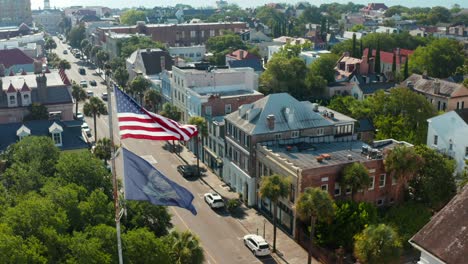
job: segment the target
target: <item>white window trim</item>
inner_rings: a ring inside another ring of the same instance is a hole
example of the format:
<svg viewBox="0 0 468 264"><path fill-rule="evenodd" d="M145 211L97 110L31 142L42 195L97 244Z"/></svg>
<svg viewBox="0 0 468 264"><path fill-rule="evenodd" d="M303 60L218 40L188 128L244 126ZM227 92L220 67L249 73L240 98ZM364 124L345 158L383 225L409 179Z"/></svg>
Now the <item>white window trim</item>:
<svg viewBox="0 0 468 264"><path fill-rule="evenodd" d="M380 174L379 179L379 187L381 188L385 187L386 183L386 174ZM383 177L383 186L381 183L382 181L381 180Z"/></svg>
<svg viewBox="0 0 468 264"><path fill-rule="evenodd" d="M334 196L340 196L341 194L341 185L340 187L339 183L335 183L334 192ZM338 193L335 192L338 190Z"/></svg>
<svg viewBox="0 0 468 264"><path fill-rule="evenodd" d="M369 190L373 190L375 186L375 176L370 176L371 180L371 184L369 188L367 189Z"/></svg>
<svg viewBox="0 0 468 264"><path fill-rule="evenodd" d="M397 184L397 180L395 176L393 176L392 179L392 186L396 185Z"/></svg>
<svg viewBox="0 0 468 264"><path fill-rule="evenodd" d="M291 138L298 138L300 134L300 131L296 130L297 131L292 131L291 134Z"/></svg>
<svg viewBox="0 0 468 264"><path fill-rule="evenodd" d="M62 146L63 143L62 138L62 133L56 133L52 133L52 139L54 142L55 146ZM56 135L57 134L59 135L59 143L56 143L55 140L54 136Z"/></svg>
<svg viewBox="0 0 468 264"><path fill-rule="evenodd" d="M350 186L346 186L346 187L345 191L346 195L350 195L352 192L352 188ZM348 190L349 188L349 192Z"/></svg>
<svg viewBox="0 0 468 264"><path fill-rule="evenodd" d="M328 184L322 184L321 186L321 190L324 190L323 187L325 186L325 191L328 191Z"/></svg>

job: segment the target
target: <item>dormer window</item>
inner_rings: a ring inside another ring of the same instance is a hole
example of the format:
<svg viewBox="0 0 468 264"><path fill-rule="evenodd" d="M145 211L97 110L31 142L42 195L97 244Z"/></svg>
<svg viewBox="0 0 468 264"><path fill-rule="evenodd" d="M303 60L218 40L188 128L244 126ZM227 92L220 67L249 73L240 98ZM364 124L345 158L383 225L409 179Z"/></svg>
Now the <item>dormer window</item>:
<svg viewBox="0 0 468 264"><path fill-rule="evenodd" d="M22 125L17 131L16 133L19 139L20 140L21 140L25 137L29 136L31 133L30 129L28 128L24 125Z"/></svg>
<svg viewBox="0 0 468 264"><path fill-rule="evenodd" d="M55 122L49 127L49 132L52 136L55 146L62 146L62 136L63 128Z"/></svg>
<svg viewBox="0 0 468 264"><path fill-rule="evenodd" d="M24 94L23 97L22 102L23 100L23 105L29 105L30 103L30 98L29 94Z"/></svg>
<svg viewBox="0 0 468 264"><path fill-rule="evenodd" d="M16 96L14 95L10 95L9 97L9 101L10 105L15 105L16 103Z"/></svg>

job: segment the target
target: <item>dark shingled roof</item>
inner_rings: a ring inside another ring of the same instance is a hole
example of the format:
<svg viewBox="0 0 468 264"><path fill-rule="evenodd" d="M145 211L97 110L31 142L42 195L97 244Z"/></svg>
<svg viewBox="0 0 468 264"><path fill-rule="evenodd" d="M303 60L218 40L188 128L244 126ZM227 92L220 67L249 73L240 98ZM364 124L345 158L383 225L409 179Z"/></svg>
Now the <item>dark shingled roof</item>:
<svg viewBox="0 0 468 264"><path fill-rule="evenodd" d="M464 108L466 109L460 109L454 111L461 117L459 118L462 118L465 122L467 125L468 123L468 108Z"/></svg>
<svg viewBox="0 0 468 264"><path fill-rule="evenodd" d="M464 87L463 84L455 83L439 79L438 81L440 84L440 90L439 94L435 94L434 87L434 83L436 79L429 77L425 78L421 75L417 74L413 74L400 84L408 88L408 82L412 83L415 90L422 93L446 97L459 97L468 96L468 88Z"/></svg>
<svg viewBox="0 0 468 264"><path fill-rule="evenodd" d="M163 51L159 49L153 49L149 52L143 49L141 52L141 56L146 70L146 74L148 75L152 75L160 73L164 69L161 69L161 57L164 57L165 63L165 69L167 70L171 70L173 63L172 59L171 57L167 51Z"/></svg>
<svg viewBox="0 0 468 264"><path fill-rule="evenodd" d="M230 68L236 68L249 67L254 69L254 71L264 71L263 66L260 60L261 59L247 59L245 60L234 60L228 61L228 64Z"/></svg>
<svg viewBox="0 0 468 264"><path fill-rule="evenodd" d="M0 124L0 151L6 149L10 145L18 141L19 139L16 133L19 128L24 124L30 131L32 136L51 136L49 132L49 127L55 122L63 128L62 137L62 146L58 148L62 150L69 150L86 149L89 147L82 135L82 131L81 127L82 121L68 121L46 120L36 120L32 121L28 121L24 123L18 123Z"/></svg>
<svg viewBox="0 0 468 264"><path fill-rule="evenodd" d="M460 193L456 196L440 211L415 235L410 240L410 241L441 260L448 264L457 264L468 263L468 186L465 186Z"/></svg>

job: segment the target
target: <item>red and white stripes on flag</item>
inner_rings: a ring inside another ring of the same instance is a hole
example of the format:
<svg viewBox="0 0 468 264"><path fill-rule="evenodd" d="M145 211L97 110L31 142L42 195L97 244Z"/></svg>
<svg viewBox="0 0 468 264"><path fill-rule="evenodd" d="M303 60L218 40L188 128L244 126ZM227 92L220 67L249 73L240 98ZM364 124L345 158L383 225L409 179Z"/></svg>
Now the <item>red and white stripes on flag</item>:
<svg viewBox="0 0 468 264"><path fill-rule="evenodd" d="M117 114L120 133L122 139L131 138L153 140L180 140L187 141L198 134L196 126L192 125L182 125L175 121L157 114L151 112L145 109L135 102L132 98L116 87L114 88L117 104Z"/></svg>

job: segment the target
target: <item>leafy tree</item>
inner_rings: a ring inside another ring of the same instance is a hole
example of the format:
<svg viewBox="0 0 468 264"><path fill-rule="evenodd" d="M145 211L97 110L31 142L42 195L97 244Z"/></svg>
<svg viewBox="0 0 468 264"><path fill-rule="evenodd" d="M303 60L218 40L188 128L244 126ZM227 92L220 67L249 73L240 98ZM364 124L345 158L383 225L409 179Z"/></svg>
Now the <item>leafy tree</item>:
<svg viewBox="0 0 468 264"><path fill-rule="evenodd" d="M410 57L409 68L412 73L423 73L425 70L429 76L437 78L445 78L449 77L455 73L458 67L462 66L464 62L463 47L457 40L445 38L433 40L427 47L418 47Z"/></svg>
<svg viewBox="0 0 468 264"><path fill-rule="evenodd" d="M412 191L413 199L424 203L435 210L441 209L456 193L456 185L454 176L455 166L455 161L446 157L432 149L424 145L414 147L416 154L420 156L422 160L422 166L418 166L418 172L409 185Z"/></svg>
<svg viewBox="0 0 468 264"><path fill-rule="evenodd" d="M110 254L115 252L105 252L102 248L102 244L101 238L97 237L91 237L86 233L79 232L75 232L72 237L69 238L68 243L68 248L70 252L67 255L67 262L70 263L111 263L112 255Z"/></svg>
<svg viewBox="0 0 468 264"><path fill-rule="evenodd" d="M350 31L354 32L358 32L365 29L364 25L360 24L357 24L353 26L350 30ZM353 34L353 39L355 35L356 34Z"/></svg>
<svg viewBox="0 0 468 264"><path fill-rule="evenodd" d="M140 10L131 9L126 11L120 16L120 21L122 24L131 25L137 25L135 24L139 21L146 21L146 14L144 11Z"/></svg>
<svg viewBox="0 0 468 264"><path fill-rule="evenodd" d="M385 169L393 179L394 177L397 181L397 188L399 193L403 187L404 188L407 187L410 180L411 180L416 176L417 172L423 161L421 157L416 152L414 148L410 147L403 146L399 146L392 149L387 155L385 159Z"/></svg>
<svg viewBox="0 0 468 264"><path fill-rule="evenodd" d="M169 264L174 263L169 253L171 252L170 249L171 244L167 243L161 239L158 239L155 234L144 228L138 228L140 229L130 230L122 235L122 239L123 247L125 252L124 259L124 263L136 264L145 263L154 263ZM189 254L192 252L183 252ZM184 262L187 263L192 263L190 262Z"/></svg>
<svg viewBox="0 0 468 264"><path fill-rule="evenodd" d="M28 115L24 117L23 121L40 120L48 120L49 116L48 110L46 106L39 103L32 103L28 108L29 113Z"/></svg>
<svg viewBox="0 0 468 264"><path fill-rule="evenodd" d="M133 229L146 227L157 236L160 237L168 234L168 230L172 228L173 226L171 222L171 216L168 211L167 207L161 206L156 206L148 202L142 201L126 201L127 217L123 219L123 223L130 229Z"/></svg>
<svg viewBox="0 0 468 264"><path fill-rule="evenodd" d="M127 71L124 67L118 67L114 72L114 78L119 86L121 87L125 87L127 84L129 77L129 75Z"/></svg>
<svg viewBox="0 0 468 264"><path fill-rule="evenodd" d="M116 57L112 59L109 62L110 67L113 72L114 72L119 68L124 68L124 70L126 66L125 61L125 59L120 57Z"/></svg>
<svg viewBox="0 0 468 264"><path fill-rule="evenodd" d="M47 38L46 38L45 42L44 47L46 50L51 51L52 49L56 49L57 48L57 44L56 43L53 39L54 38L49 37Z"/></svg>
<svg viewBox="0 0 468 264"><path fill-rule="evenodd" d="M264 176L261 178L259 192L261 198L270 200L273 204L273 225L274 229L273 236L273 252L276 252L276 240L277 218L277 211L278 201L282 198L286 197L289 193L290 183L291 185L291 180L283 176L276 174L269 176Z"/></svg>
<svg viewBox="0 0 468 264"><path fill-rule="evenodd" d="M47 260L44 256L46 249L44 245L36 238L32 237L28 239L24 239L20 236L16 235L10 227L3 223L0 226L0 263L47 263Z"/></svg>
<svg viewBox="0 0 468 264"><path fill-rule="evenodd" d="M396 55L397 54L393 53L392 64L392 72L395 73L396 73Z"/></svg>
<svg viewBox="0 0 468 264"><path fill-rule="evenodd" d="M131 82L129 86L130 92L134 97L137 96L138 96L140 103L141 101L142 103L145 92L151 87L151 83L144 77L140 75L136 76Z"/></svg>
<svg viewBox="0 0 468 264"><path fill-rule="evenodd" d="M371 225L365 228L362 233L355 236L354 254L362 264L381 264L392 263L398 259L401 253L402 244L396 231L392 228L383 224Z"/></svg>
<svg viewBox="0 0 468 264"><path fill-rule="evenodd" d="M356 35L357 34L353 33L352 40L352 51L351 56L353 57L357 57L356 42Z"/></svg>
<svg viewBox="0 0 468 264"><path fill-rule="evenodd" d="M101 68L103 68L106 63L109 59L109 53L103 50L99 50L96 55L98 63L98 66Z"/></svg>
<svg viewBox="0 0 468 264"><path fill-rule="evenodd" d="M75 115L77 115L78 111L78 106L80 101L83 101L88 98L88 97L85 90L79 85L74 82L73 81L72 88L72 95L75 100Z"/></svg>
<svg viewBox="0 0 468 264"><path fill-rule="evenodd" d="M351 193L353 200L357 191L362 190L367 188L371 182L371 177L370 179L369 173L366 167L362 163L354 162L345 167L341 176L340 180L340 184L344 187L349 186L351 189Z"/></svg>
<svg viewBox="0 0 468 264"><path fill-rule="evenodd" d="M314 233L317 220L324 222L330 221L334 215L334 203L328 192L322 190L318 188L314 188L308 187L299 197L296 203L296 211L298 215L301 220L306 221L310 220L311 227L310 228L310 243L308 251L308 264L311 264L312 248L314 243L313 241L315 233ZM276 210L275 213L276 216Z"/></svg>
<svg viewBox="0 0 468 264"><path fill-rule="evenodd" d="M85 188L90 192L94 191L96 189L102 189L111 198L111 185L108 172L105 168L100 160L92 156L91 152L79 152L77 153L62 153L55 167L57 171L55 176L59 178L62 183L69 184L74 183Z"/></svg>
<svg viewBox="0 0 468 264"><path fill-rule="evenodd" d="M181 113L177 107L167 102L163 104L162 111L159 113L163 116L178 122L181 118Z"/></svg>
<svg viewBox="0 0 468 264"><path fill-rule="evenodd" d="M406 80L409 76L409 71L408 64L409 58L407 57L405 61L404 67L403 78Z"/></svg>
<svg viewBox="0 0 468 264"><path fill-rule="evenodd" d="M203 149L203 145L204 139L208 135L207 122L204 117L198 116L194 116L189 118L188 123L197 127L198 133L196 140L196 146L197 166L197 173L199 178L200 176L200 169L199 165L200 153L200 149ZM199 144L200 140L202 144L202 147L200 148ZM201 141L200 139L201 136Z"/></svg>
<svg viewBox="0 0 468 264"><path fill-rule="evenodd" d="M61 60L57 63L59 64L57 65L59 69L66 70L72 69L71 68L71 64L66 60Z"/></svg>
<svg viewBox="0 0 468 264"><path fill-rule="evenodd" d="M144 93L144 102L145 108L153 112L157 112L162 100L162 97L158 90L150 89Z"/></svg>
<svg viewBox="0 0 468 264"><path fill-rule="evenodd" d="M189 231L180 232L174 231L168 235L166 239L171 246L170 251L171 258L173 263L182 264L186 263L195 264L199 264L203 263L205 258L204 255L203 248L202 248L198 237Z"/></svg>
<svg viewBox="0 0 468 264"><path fill-rule="evenodd" d="M155 48L159 48L160 49L165 50L165 46L161 43L153 41L152 39L146 36L133 36L130 38L125 40L121 43L120 50L120 57L125 58L129 57L133 52L139 49Z"/></svg>
<svg viewBox="0 0 468 264"><path fill-rule="evenodd" d="M82 51L90 45L91 45L91 44L88 39L83 39L80 43L80 47Z"/></svg>
<svg viewBox="0 0 468 264"><path fill-rule="evenodd" d="M377 74L381 73L381 65L380 50L381 52L380 44L380 40L378 40L377 45L375 59L375 64L374 69Z"/></svg>
<svg viewBox="0 0 468 264"><path fill-rule="evenodd" d="M328 104L329 108L341 113L349 116L353 115L353 108L360 103L359 102L358 100L351 96L336 96L331 99L329 106Z"/></svg>
<svg viewBox="0 0 468 264"><path fill-rule="evenodd" d="M325 91L326 91L327 81L322 76L318 75L314 72L309 71L308 75L306 76L305 83L308 89L304 89L303 93L307 93L311 97L307 97L307 95L301 95L302 99L312 99L312 97L315 97L315 99L320 98L326 96Z"/></svg>
<svg viewBox="0 0 468 264"><path fill-rule="evenodd" d="M68 36L67 38L71 46L75 48L80 48L81 41L86 38L85 33L85 28L83 24L79 24L79 25L72 28L68 34Z"/></svg>
<svg viewBox="0 0 468 264"><path fill-rule="evenodd" d="M96 157L102 160L104 160L104 163L107 164L107 161L110 160L111 156L112 149L113 147L109 138L102 138L97 141L93 152Z"/></svg>
<svg viewBox="0 0 468 264"><path fill-rule="evenodd" d="M307 68L303 60L297 57L290 58L280 55L275 54L267 63L267 68L264 73L260 77L260 85L261 83L260 91L266 94L285 92L289 93L294 97L300 100L308 97L307 93L304 93L305 89L305 79L307 72Z"/></svg>
<svg viewBox="0 0 468 264"><path fill-rule="evenodd" d="M386 18L387 17L393 17L391 16L398 14L396 15L401 15L403 13L407 13L409 10L409 8L399 5L394 5L396 6L392 6L387 9L384 14Z"/></svg>
<svg viewBox="0 0 468 264"><path fill-rule="evenodd" d="M420 203L412 201L409 201L402 204L395 206L391 207L385 214L383 218L384 223L395 228L401 236L402 240L404 243L405 248L411 248L411 245L407 241L415 234L426 224L429 222L432 215L431 210L424 205Z"/></svg>
<svg viewBox="0 0 468 264"><path fill-rule="evenodd" d="M333 54L324 54L326 55L322 55L311 64L310 67L309 74L316 75L323 77L328 83L332 83L335 82L335 69L334 69L338 60L337 56Z"/></svg>
<svg viewBox="0 0 468 264"><path fill-rule="evenodd" d="M351 201L340 201L335 204L334 209L335 213L332 222L328 222L318 221L316 228L316 235L317 243L328 247L329 248L337 248L342 247L347 250L352 251L353 245L353 237L364 229L368 225L376 223L378 219L377 209L373 204L362 202L359 203Z"/></svg>
<svg viewBox="0 0 468 264"><path fill-rule="evenodd" d="M97 139L97 127L96 123L97 121L96 117L100 117L100 115L104 115L107 114L107 110L102 100L97 97L91 97L89 101L84 104L83 109L84 115L89 117L93 117L94 125L94 137L96 141Z"/></svg>
<svg viewBox="0 0 468 264"><path fill-rule="evenodd" d="M86 225L95 226L100 224L104 224L111 225L115 219L112 219L114 207L113 202L109 198L103 191L96 189L87 197L86 201L83 201L77 206L81 213L81 217Z"/></svg>
<svg viewBox="0 0 468 264"><path fill-rule="evenodd" d="M234 34L234 32L230 31L225 31L222 35L209 38L206 44L206 47L208 51L216 53L218 52L233 51L239 49L247 49L247 47L243 41L241 39L239 35Z"/></svg>
<svg viewBox="0 0 468 264"><path fill-rule="evenodd" d="M427 17L428 21L433 25L434 25L441 22L446 23L447 23L450 21L451 15L450 10L447 9L447 8L440 6L435 6L434 8L433 6Z"/></svg>

